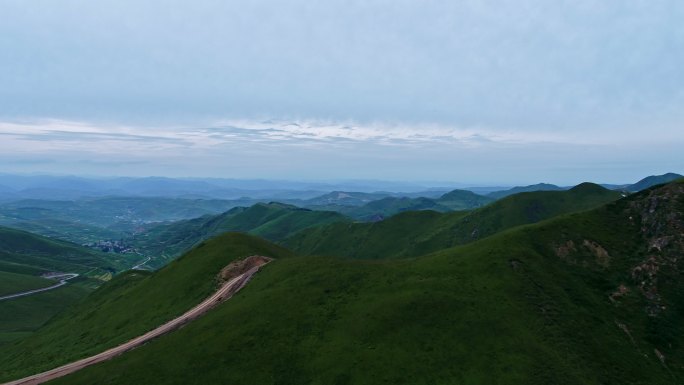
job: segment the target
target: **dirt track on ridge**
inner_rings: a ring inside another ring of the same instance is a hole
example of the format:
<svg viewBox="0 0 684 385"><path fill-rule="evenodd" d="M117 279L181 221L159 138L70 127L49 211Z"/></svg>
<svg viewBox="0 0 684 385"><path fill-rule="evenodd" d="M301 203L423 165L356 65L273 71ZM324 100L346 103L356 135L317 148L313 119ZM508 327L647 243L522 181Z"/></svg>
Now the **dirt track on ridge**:
<svg viewBox="0 0 684 385"><path fill-rule="evenodd" d="M196 306L180 316L146 333L123 344L100 353L38 374L2 384L3 385L31 385L40 384L72 373L84 368L107 360L142 345L155 338L178 328L188 322L197 318L218 304L230 298L238 291L245 286L255 273L265 264L271 261L269 257L251 256L241 261L235 261L222 270L221 279L228 280L215 293ZM232 277L225 276L230 273L239 275Z"/></svg>

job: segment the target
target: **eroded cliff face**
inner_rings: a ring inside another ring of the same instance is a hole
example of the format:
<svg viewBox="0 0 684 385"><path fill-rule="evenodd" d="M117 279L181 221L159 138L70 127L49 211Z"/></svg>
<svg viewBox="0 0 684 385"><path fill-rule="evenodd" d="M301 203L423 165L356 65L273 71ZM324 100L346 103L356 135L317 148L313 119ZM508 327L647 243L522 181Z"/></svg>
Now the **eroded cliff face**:
<svg viewBox="0 0 684 385"><path fill-rule="evenodd" d="M571 225L561 226L550 245L556 257L569 265L587 270L587 276L596 282L602 282L595 287L605 295L605 306L611 311L614 323L641 355L655 360L672 372L684 373L684 182L679 181L640 192L584 216L580 214L570 220Z"/></svg>
<svg viewBox="0 0 684 385"><path fill-rule="evenodd" d="M663 311L667 310L668 305L661 293L665 286L678 285L677 279L683 271L684 253L684 183L675 183L647 191L643 197L630 201L627 209L628 219L640 227L640 233L647 248L646 257L631 269L631 278L648 302L647 312L652 316L656 316Z"/></svg>

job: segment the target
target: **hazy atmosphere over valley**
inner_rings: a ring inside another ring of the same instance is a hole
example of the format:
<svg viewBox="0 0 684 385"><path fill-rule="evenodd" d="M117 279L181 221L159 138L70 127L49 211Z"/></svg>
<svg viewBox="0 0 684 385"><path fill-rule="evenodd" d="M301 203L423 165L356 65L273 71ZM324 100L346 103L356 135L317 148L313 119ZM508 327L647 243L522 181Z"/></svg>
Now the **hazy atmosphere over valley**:
<svg viewBox="0 0 684 385"><path fill-rule="evenodd" d="M98 0L0 0L0 385L184 384L333 385L373 384L532 385L684 385L684 53L684 2L672 0L452 0L249 0Z"/></svg>

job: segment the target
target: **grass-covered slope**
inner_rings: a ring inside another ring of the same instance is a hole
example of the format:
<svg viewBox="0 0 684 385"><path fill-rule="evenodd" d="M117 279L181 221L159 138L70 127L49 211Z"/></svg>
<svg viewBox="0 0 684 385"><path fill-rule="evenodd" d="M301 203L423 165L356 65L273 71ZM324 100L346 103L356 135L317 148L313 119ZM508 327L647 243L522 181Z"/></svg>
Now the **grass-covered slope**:
<svg viewBox="0 0 684 385"><path fill-rule="evenodd" d="M436 200L436 202L441 205L447 207L452 210L468 210L481 207L493 201L492 198L477 194L473 192L465 190L457 190L459 189L448 192Z"/></svg>
<svg viewBox="0 0 684 385"><path fill-rule="evenodd" d="M684 177L683 175L675 173L668 173L660 175L654 175L646 177L639 181L633 184L626 187L627 190L635 192L643 190L659 184L668 183Z"/></svg>
<svg viewBox="0 0 684 385"><path fill-rule="evenodd" d="M322 211L315 211L278 203L259 203L249 207L237 207L217 216L207 216L154 227L134 238L132 242L145 254L157 257L152 264L157 266L189 249L198 243L213 236L226 232L241 232L253 234L272 241L278 241L306 228L341 221L347 221L346 217L336 212Z"/></svg>
<svg viewBox="0 0 684 385"><path fill-rule="evenodd" d="M52 285L56 282L36 276L0 271L0 297L14 293L47 287Z"/></svg>
<svg viewBox="0 0 684 385"><path fill-rule="evenodd" d="M84 301L70 308L33 335L18 342L0 347L0 381L41 371L109 348L143 333L184 312L201 301L217 288L217 273L233 260L253 255L262 255L277 258L291 256L288 251L257 238L240 234L226 234L201 244L190 252L153 274L141 271L131 271L121 274L94 292Z"/></svg>
<svg viewBox="0 0 684 385"><path fill-rule="evenodd" d="M435 200L423 197L419 198L399 197L387 197L366 204L362 206L351 209L342 210L343 214L362 221L378 221L396 214L408 211L430 210L442 212L452 211L449 207L442 205Z"/></svg>
<svg viewBox="0 0 684 385"><path fill-rule="evenodd" d="M465 190L453 190L436 198L420 197L398 197L392 196L379 198L362 205L350 206L339 205L313 206L310 208L333 210L360 221L379 221L397 214L409 211L430 210L440 212L446 212L475 209L490 203L493 199Z"/></svg>
<svg viewBox="0 0 684 385"><path fill-rule="evenodd" d="M91 280L77 278L71 281L66 285L54 290L46 291L41 293L8 300L0 301L0 346L27 337L43 326L53 317L81 300L91 292L93 284ZM54 280L49 283L54 284Z"/></svg>
<svg viewBox="0 0 684 385"><path fill-rule="evenodd" d="M51 317L82 298L114 273L131 266L135 260L123 255L103 254L72 243L48 238L23 231L0 226L0 296L11 294L54 285L57 281L40 278L41 274L56 271L81 274L81 278L71 279L67 285L50 291L19 298L8 299L0 301L0 344L26 336L46 323Z"/></svg>
<svg viewBox="0 0 684 385"><path fill-rule="evenodd" d="M39 275L40 272L57 271L81 273L94 270L115 272L130 266L133 256L103 254L69 242L48 238L20 230L0 226L0 271Z"/></svg>
<svg viewBox="0 0 684 385"><path fill-rule="evenodd" d="M479 209L467 213L461 212L440 214L433 212L411 212L398 215L377 223L334 224L322 226L303 231L284 241L285 245L302 254L336 255L358 258L381 258L417 256L449 247L474 241L516 226L532 223L566 213L594 208L617 199L621 196L618 192L609 190L594 184L585 183L566 191L541 191L517 194L504 198Z"/></svg>
<svg viewBox="0 0 684 385"><path fill-rule="evenodd" d="M144 224L152 222L179 220L220 213L239 205L249 204L252 200L183 199L157 197L104 197L102 198L86 198L65 201L53 200L27 199L0 204L0 225L17 228L46 236L63 239L81 244L106 239L118 239L132 232Z"/></svg>
<svg viewBox="0 0 684 385"><path fill-rule="evenodd" d="M560 191L564 190L563 188L552 184L543 183L539 183L533 185L513 187L513 188L505 190L491 192L486 196L493 199L500 199L512 195L525 192L548 191Z"/></svg>
<svg viewBox="0 0 684 385"><path fill-rule="evenodd" d="M238 295L201 318L179 330L103 364L91 367L54 382L58 384L196 384L219 383L260 384L597 384L676 384L684 381L684 280L682 276L684 244L684 184L676 184L645 192L596 209L506 231L492 237L416 259L369 261L315 257L297 257L278 260L270 264ZM134 301L134 295L121 293L120 302ZM0 373L6 373L9 360L2 359Z"/></svg>

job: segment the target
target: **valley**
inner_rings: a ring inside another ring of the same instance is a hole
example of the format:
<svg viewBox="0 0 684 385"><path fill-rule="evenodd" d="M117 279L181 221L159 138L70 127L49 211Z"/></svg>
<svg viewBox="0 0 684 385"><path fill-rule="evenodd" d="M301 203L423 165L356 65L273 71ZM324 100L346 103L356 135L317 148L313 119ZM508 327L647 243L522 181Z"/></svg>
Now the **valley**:
<svg viewBox="0 0 684 385"><path fill-rule="evenodd" d="M44 319L26 312L25 319L0 319L8 328L0 340L0 382L47 372L42 379L55 383L174 383L230 381L240 383L275 383L272 379L287 379L295 384L318 381L415 383L418 379L440 382L480 382L495 378L506 383L573 383L670 384L684 374L683 330L676 320L684 309L680 251L684 253L684 182L678 181L629 194L586 183L566 190L521 192L468 211L439 212L428 210L408 211L377 222L358 222L340 214L272 203L232 209L223 214L163 225L147 243L183 256L164 260L156 272L122 269L95 290L84 281L38 295L3 301L0 306L12 311L24 301L36 301L23 309L37 311L42 296L73 298ZM236 284L221 272L249 255L263 255L273 260L230 301L216 306L217 290ZM129 260L129 267L162 260L152 255ZM10 327L30 319L38 325L30 332ZM182 345L182 362L172 358ZM155 339L132 351L127 350L151 338ZM200 308L203 316L186 322ZM50 377L65 369L66 378ZM26 281L27 288L46 283Z"/></svg>

